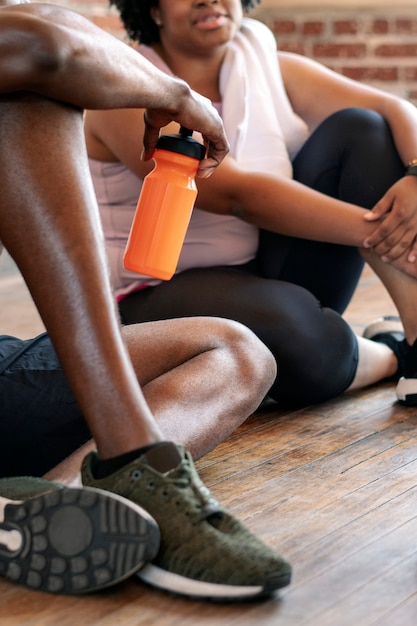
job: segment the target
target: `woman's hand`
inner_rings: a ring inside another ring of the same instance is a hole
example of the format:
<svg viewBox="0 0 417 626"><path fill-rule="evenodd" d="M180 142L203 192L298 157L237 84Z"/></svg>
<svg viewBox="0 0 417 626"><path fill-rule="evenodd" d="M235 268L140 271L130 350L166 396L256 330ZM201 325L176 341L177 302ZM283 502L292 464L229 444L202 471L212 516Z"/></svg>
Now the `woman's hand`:
<svg viewBox="0 0 417 626"><path fill-rule="evenodd" d="M400 258L402 263L404 255L407 263L414 263L417 258L417 176L405 176L394 184L371 210L365 214L365 220L370 221L376 221L378 225L374 232L364 242L364 248L370 248L385 261L392 262Z"/></svg>

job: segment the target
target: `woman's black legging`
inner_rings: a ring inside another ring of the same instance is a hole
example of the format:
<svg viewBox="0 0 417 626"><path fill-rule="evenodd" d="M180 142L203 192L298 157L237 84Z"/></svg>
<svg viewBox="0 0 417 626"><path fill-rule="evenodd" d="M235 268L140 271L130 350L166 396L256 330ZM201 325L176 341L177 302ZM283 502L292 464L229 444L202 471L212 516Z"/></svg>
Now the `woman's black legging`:
<svg viewBox="0 0 417 626"><path fill-rule="evenodd" d="M123 322L127 324L144 321L199 315L211 315L240 321L252 330L270 348L278 363L279 374L269 394L285 406L303 406L327 400L340 394L351 384L357 369L357 341L352 331L341 317L355 290L364 264L356 248L297 239L262 231L257 258L245 266L191 269L176 275L168 282L132 294L119 303ZM404 168L395 148L389 128L379 114L361 109L346 109L331 116L320 125L301 149L293 163L295 179L330 196L370 209L392 184L403 175Z"/></svg>

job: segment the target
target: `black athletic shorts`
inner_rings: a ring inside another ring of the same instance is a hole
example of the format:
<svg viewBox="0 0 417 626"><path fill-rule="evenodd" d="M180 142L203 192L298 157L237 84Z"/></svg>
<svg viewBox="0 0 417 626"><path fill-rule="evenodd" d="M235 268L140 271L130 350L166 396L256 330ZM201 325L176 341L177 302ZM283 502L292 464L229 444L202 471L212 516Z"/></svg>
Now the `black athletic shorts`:
<svg viewBox="0 0 417 626"><path fill-rule="evenodd" d="M0 336L0 476L32 475L41 476L91 438L87 425L72 394L57 356L48 335L44 333L33 339L23 340L9 336Z"/></svg>

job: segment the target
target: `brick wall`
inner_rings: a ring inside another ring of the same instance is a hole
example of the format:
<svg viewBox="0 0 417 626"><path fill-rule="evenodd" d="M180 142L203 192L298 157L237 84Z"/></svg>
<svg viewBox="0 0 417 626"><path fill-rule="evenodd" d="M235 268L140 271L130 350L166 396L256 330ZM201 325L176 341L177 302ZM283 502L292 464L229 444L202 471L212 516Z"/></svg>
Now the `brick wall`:
<svg viewBox="0 0 417 626"><path fill-rule="evenodd" d="M346 7L335 7L311 8L300 6L294 0L291 7L281 7L278 0L275 8L261 6L250 14L267 23L275 34L280 49L294 51L316 59L342 74L387 90L409 99L417 105L417 8L402 5L365 8L349 8L350 3L346 2ZM125 38L116 10L109 9L107 0L49 0L84 14L97 24L121 38Z"/></svg>
<svg viewBox="0 0 417 626"><path fill-rule="evenodd" d="M292 8L258 9L256 16L267 24L275 34L280 49L297 52L308 56L347 76L392 92L409 99L417 104L417 10L399 5L394 8L387 7L366 9L333 8L319 9Z"/></svg>

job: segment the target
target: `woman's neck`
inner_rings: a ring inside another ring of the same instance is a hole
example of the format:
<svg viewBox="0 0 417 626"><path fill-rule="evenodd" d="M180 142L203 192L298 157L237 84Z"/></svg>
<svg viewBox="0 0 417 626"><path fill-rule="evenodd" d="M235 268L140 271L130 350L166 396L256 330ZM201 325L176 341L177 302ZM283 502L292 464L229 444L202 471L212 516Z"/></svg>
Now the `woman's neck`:
<svg viewBox="0 0 417 626"><path fill-rule="evenodd" d="M184 80L197 92L215 102L220 102L221 98L219 90L219 78L221 66L227 48L217 49L212 55L198 56L191 57L178 51L173 52L169 51L159 43L152 46L155 51L163 60L168 66L174 75Z"/></svg>

